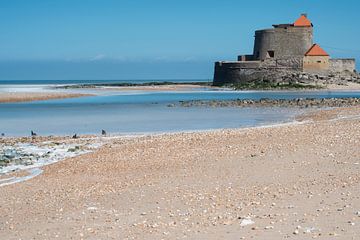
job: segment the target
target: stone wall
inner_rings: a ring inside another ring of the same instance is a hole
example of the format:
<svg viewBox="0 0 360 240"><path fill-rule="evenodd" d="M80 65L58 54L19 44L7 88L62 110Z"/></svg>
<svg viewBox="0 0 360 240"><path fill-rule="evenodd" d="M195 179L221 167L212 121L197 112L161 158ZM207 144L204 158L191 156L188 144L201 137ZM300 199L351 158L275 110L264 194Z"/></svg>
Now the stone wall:
<svg viewBox="0 0 360 240"><path fill-rule="evenodd" d="M278 77L278 73L284 71L302 71L302 66L303 58L293 57L292 58L276 59L268 59L264 61L248 61L226 62L216 62L215 65L214 79L213 84L218 86L229 83L245 83L255 81L268 81L272 82L277 81Z"/></svg>
<svg viewBox="0 0 360 240"><path fill-rule="evenodd" d="M265 68L269 68L288 69L301 70L303 67L303 58L301 57L286 57L288 58L284 58L274 59L272 58L261 61L261 67Z"/></svg>
<svg viewBox="0 0 360 240"><path fill-rule="evenodd" d="M356 68L355 59L330 59L329 64L329 71L335 73L349 72L351 73L355 72Z"/></svg>
<svg viewBox="0 0 360 240"><path fill-rule="evenodd" d="M305 56L303 60L303 68L304 72L323 73L327 73L329 70L329 56Z"/></svg>
<svg viewBox="0 0 360 240"><path fill-rule="evenodd" d="M213 85L220 86L226 84L257 82L269 82L276 83L284 81L291 81L292 72L297 72L301 70L287 67L276 67L276 61L273 62L269 61L253 61L251 62L216 62L214 76Z"/></svg>
<svg viewBox="0 0 360 240"><path fill-rule="evenodd" d="M258 61L249 61L247 62L216 62L215 65L214 77L213 84L218 86L221 85L229 83L243 83L249 81L248 77L249 73L255 72L260 68L260 64L262 64Z"/></svg>

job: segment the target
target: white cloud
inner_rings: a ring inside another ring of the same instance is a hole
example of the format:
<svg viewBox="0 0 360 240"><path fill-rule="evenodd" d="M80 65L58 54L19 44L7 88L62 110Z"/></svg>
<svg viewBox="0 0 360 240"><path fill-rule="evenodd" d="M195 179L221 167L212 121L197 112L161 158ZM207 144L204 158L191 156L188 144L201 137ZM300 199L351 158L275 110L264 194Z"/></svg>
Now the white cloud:
<svg viewBox="0 0 360 240"><path fill-rule="evenodd" d="M94 57L90 58L90 61L95 61L102 60L107 56L103 54L99 54Z"/></svg>

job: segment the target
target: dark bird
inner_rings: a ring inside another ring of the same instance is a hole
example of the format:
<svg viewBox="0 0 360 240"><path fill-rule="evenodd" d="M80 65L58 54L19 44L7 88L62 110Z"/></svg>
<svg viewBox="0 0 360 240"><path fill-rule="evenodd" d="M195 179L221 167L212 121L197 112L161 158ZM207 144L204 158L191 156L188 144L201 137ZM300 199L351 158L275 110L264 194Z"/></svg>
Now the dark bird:
<svg viewBox="0 0 360 240"><path fill-rule="evenodd" d="M5 135L5 133L1 133L1 136L4 137Z"/></svg>
<svg viewBox="0 0 360 240"><path fill-rule="evenodd" d="M77 139L78 138L77 134L74 134L72 137L73 139Z"/></svg>
<svg viewBox="0 0 360 240"><path fill-rule="evenodd" d="M102 135L105 136L107 135L105 134L107 134L105 130L102 130Z"/></svg>
<svg viewBox="0 0 360 240"><path fill-rule="evenodd" d="M37 136L37 134L31 130L31 135L32 137Z"/></svg>

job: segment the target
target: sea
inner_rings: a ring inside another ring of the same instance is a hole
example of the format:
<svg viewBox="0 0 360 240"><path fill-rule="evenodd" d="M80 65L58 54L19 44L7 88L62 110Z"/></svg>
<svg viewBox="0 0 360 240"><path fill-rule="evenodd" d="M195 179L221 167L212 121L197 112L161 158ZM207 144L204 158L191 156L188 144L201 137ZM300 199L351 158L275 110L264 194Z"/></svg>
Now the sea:
<svg viewBox="0 0 360 240"><path fill-rule="evenodd" d="M288 123L295 121L295 117L307 110L297 108L259 107L209 107L205 106L189 107L181 107L179 101L198 100L224 100L269 98L274 99L319 98L360 97L360 92L352 91L246 91L218 90L205 87L183 91L121 91L110 89L62 89L54 88L62 85L108 83L128 83L161 82L165 81L174 82L206 82L209 80L160 80L156 80L89 81L49 80L29 81L0 81L0 94L7 92L38 92L45 91L83 93L90 93L96 95L87 97L16 103L0 103L0 132L7 136L28 136L32 130L39 135L47 136L49 135L100 134L103 129L109 134L116 135L129 135L207 130L216 129L240 128Z"/></svg>

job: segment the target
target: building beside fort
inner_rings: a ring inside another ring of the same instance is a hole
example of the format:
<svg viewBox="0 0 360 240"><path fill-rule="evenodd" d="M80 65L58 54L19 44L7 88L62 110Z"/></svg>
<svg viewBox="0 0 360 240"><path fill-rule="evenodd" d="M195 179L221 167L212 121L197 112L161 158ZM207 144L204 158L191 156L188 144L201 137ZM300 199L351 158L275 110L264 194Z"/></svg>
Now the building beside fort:
<svg viewBox="0 0 360 240"><path fill-rule="evenodd" d="M238 56L238 61L221 61L215 63L214 85L220 85L228 83L244 83L254 81L262 81L277 82L290 77L295 72L323 75L346 74L351 74L355 73L355 59L332 59L326 51L319 46L321 45L313 43L313 25L306 14L302 14L294 23L288 24L275 24L272 29L256 30L253 53L249 55L244 55Z"/></svg>

